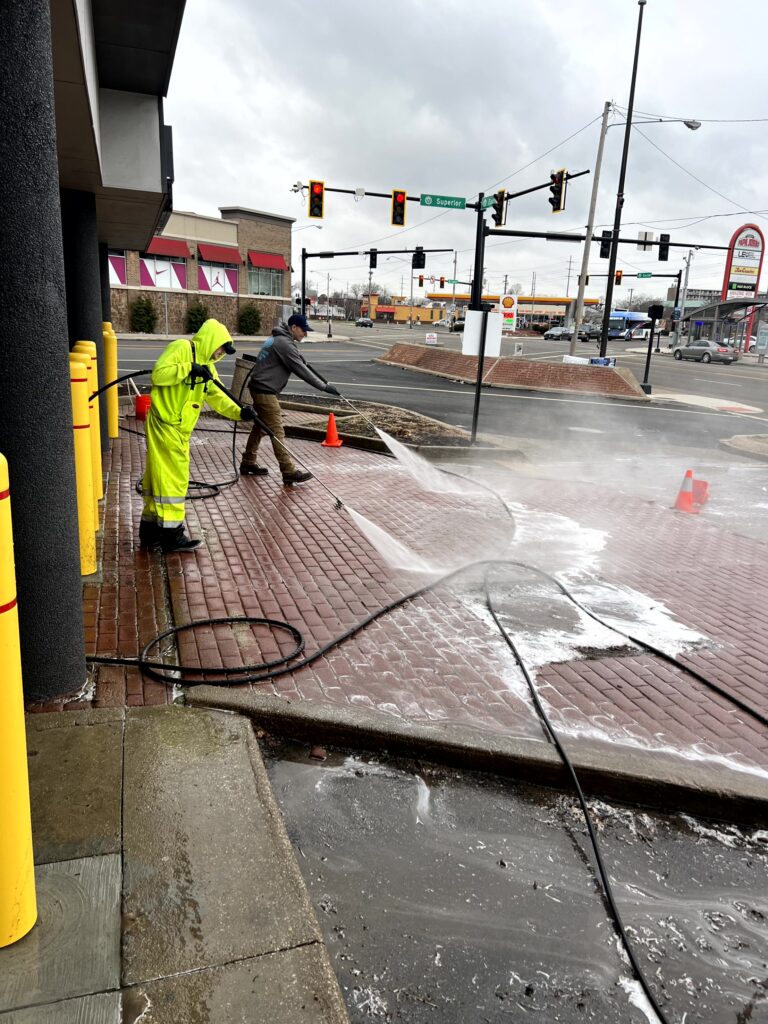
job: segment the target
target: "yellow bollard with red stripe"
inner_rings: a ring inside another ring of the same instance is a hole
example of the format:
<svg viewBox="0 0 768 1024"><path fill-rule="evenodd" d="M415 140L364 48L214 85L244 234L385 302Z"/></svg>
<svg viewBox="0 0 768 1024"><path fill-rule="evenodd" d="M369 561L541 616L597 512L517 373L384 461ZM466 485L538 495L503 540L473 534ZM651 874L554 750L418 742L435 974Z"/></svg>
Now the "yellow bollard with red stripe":
<svg viewBox="0 0 768 1024"><path fill-rule="evenodd" d="M93 469L90 444L89 387L87 368L84 362L78 362L70 359L70 375L74 444L81 575L89 575L96 572L97 567L95 534L98 521L97 508L93 494Z"/></svg>
<svg viewBox="0 0 768 1024"><path fill-rule="evenodd" d="M100 467L97 462L94 452L93 436L95 431L93 412L93 402L88 400L88 414L89 430L82 433L87 433L90 464L91 480L91 490L93 506L93 516L96 532L99 532L99 513L98 500L96 496L97 476L100 472ZM69 365L80 365L86 367L86 388L89 399L92 392L92 373L90 367L91 358L89 352L69 352Z"/></svg>
<svg viewBox="0 0 768 1024"><path fill-rule="evenodd" d="M104 381L107 385L118 378L118 361L117 338L110 323L104 321L102 333L104 356ZM108 437L117 439L119 431L119 401L117 387L111 387L105 393L105 398L107 413Z"/></svg>
<svg viewBox="0 0 768 1024"><path fill-rule="evenodd" d="M4 456L0 454L0 783L3 793L0 803L0 948L16 942L31 930L37 919L36 899L22 681L10 500L8 465Z"/></svg>
<svg viewBox="0 0 768 1024"><path fill-rule="evenodd" d="M92 457L94 465L94 494L97 501L102 499L104 495L103 487L99 400L94 398L89 404L89 411L91 418L91 435ZM98 391L98 380L96 346L94 342L81 340L74 345L70 353L81 354L87 354L89 358L88 368L90 395Z"/></svg>

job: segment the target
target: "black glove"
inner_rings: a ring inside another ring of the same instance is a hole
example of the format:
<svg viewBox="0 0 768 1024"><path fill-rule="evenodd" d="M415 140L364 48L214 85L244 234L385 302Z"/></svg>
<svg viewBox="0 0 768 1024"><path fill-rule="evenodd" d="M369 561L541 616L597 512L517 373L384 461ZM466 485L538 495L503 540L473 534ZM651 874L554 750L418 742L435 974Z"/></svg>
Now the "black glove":
<svg viewBox="0 0 768 1024"><path fill-rule="evenodd" d="M329 383L326 383L324 390L327 393L341 398L341 394L336 387Z"/></svg>
<svg viewBox="0 0 768 1024"><path fill-rule="evenodd" d="M213 375L210 369L204 364L200 364L193 362L191 366L190 377L193 384L198 381L208 382L213 379Z"/></svg>
<svg viewBox="0 0 768 1024"><path fill-rule="evenodd" d="M246 405L241 408L241 413L240 417L241 421L254 422L258 419L253 406Z"/></svg>

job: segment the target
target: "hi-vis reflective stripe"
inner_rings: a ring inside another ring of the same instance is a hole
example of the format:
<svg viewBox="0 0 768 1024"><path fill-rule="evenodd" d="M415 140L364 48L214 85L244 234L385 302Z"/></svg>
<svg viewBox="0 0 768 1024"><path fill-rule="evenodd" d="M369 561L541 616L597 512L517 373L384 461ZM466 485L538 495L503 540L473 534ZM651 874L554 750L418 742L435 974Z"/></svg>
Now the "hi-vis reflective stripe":
<svg viewBox="0 0 768 1024"><path fill-rule="evenodd" d="M176 497L151 495L156 504L178 504L185 503L186 499L186 496Z"/></svg>
<svg viewBox="0 0 768 1024"><path fill-rule="evenodd" d="M0 492L0 500L1 500L9 498L10 494L10 489L6 489L5 491Z"/></svg>

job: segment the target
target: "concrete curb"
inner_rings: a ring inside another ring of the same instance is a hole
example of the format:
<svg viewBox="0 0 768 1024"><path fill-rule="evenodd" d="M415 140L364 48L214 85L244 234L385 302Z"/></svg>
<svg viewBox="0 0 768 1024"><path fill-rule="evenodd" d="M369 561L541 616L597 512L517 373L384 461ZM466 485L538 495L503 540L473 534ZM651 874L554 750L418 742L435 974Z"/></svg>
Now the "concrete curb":
<svg viewBox="0 0 768 1024"><path fill-rule="evenodd" d="M768 434L761 435L736 435L730 438L719 440L718 447L757 461L768 463Z"/></svg>
<svg viewBox="0 0 768 1024"><path fill-rule="evenodd" d="M544 740L504 736L457 725L412 723L375 711L366 711L312 701L297 703L269 694L201 685L184 691L189 705L236 711L253 719L261 728L288 737L393 755L403 755L459 768L483 771L562 789L572 789L571 781L553 746ZM565 744L586 794L707 817L765 826L768 822L768 794L764 780L759 777L694 762L653 751L568 738Z"/></svg>

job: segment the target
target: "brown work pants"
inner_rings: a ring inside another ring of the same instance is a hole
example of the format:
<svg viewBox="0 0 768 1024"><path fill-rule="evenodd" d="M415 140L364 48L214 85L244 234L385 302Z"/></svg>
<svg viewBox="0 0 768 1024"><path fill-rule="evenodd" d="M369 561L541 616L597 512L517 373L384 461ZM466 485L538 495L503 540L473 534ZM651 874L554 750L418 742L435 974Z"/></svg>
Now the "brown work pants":
<svg viewBox="0 0 768 1024"><path fill-rule="evenodd" d="M296 472L296 467L287 451L280 442L284 440L285 436L281 410L277 396L270 394L254 394L252 398L253 406L258 417L272 432L275 436L271 438L273 450L283 476ZM252 466L258 463L258 450L261 438L268 435L254 422L242 459L242 464Z"/></svg>

